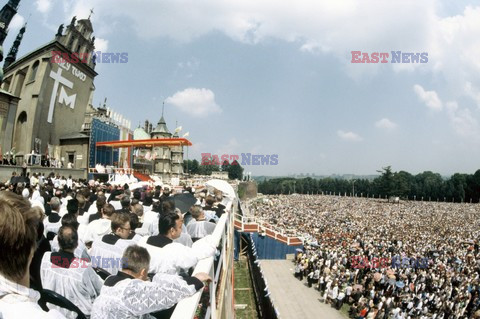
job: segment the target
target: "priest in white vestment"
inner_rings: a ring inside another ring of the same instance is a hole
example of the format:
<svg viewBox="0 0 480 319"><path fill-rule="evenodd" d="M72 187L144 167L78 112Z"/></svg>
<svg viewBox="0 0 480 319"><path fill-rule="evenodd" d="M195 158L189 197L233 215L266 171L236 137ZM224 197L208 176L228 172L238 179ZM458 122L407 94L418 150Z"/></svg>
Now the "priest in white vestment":
<svg viewBox="0 0 480 319"><path fill-rule="evenodd" d="M207 237L194 243L192 247L188 247L179 243L173 241L182 235L183 220L182 213L178 214L174 212L166 212L161 215L159 221L159 235L155 236L143 237L138 244L147 249L152 257L150 268L150 273L159 273L178 274L186 271L190 268L195 266L200 259L210 257L214 255L216 248L212 242L211 244L211 239Z"/></svg>
<svg viewBox="0 0 480 319"><path fill-rule="evenodd" d="M91 315L91 319L106 319L155 318L149 314L168 309L172 307L181 300L192 295L197 291L203 287L203 282L212 280L206 273L199 273L191 277L182 278L176 275L158 274L154 276L151 282L148 279L148 272L150 260L150 256L145 248L135 245L127 248L123 256L126 262L120 272L116 275L107 278L99 296L94 302Z"/></svg>
<svg viewBox="0 0 480 319"><path fill-rule="evenodd" d="M48 252L44 254L41 267L41 276L43 288L51 290L65 297L73 303L86 315L90 315L91 309L93 302L100 292L103 282L93 269L90 263L85 259L78 259L73 253L78 244L78 234L74 228L67 226L62 226L59 231L58 239L61 249L57 252ZM69 318L76 318L76 314L65 309L61 308L56 308ZM57 306L49 305L49 309Z"/></svg>

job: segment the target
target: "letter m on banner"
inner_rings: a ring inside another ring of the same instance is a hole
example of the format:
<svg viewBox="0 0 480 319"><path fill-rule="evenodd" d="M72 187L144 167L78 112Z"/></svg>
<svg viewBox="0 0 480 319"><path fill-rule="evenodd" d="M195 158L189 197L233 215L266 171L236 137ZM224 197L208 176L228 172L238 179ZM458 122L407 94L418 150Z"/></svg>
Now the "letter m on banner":
<svg viewBox="0 0 480 319"><path fill-rule="evenodd" d="M66 105L64 106L70 106L71 109L74 109L76 98L76 94L74 94L70 96L68 96L63 86L60 89L59 99L59 103L63 103L62 102Z"/></svg>
<svg viewBox="0 0 480 319"><path fill-rule="evenodd" d="M70 81L62 76L62 69L58 68L57 72L50 71L50 77L54 80L53 89L51 95L47 120L48 123L52 123L55 105L55 101L58 90L60 84L64 85L60 86L59 103L63 102L66 106L69 105L73 109L75 105L76 94L69 96L67 94L64 87L65 86L70 89L73 89L73 82Z"/></svg>

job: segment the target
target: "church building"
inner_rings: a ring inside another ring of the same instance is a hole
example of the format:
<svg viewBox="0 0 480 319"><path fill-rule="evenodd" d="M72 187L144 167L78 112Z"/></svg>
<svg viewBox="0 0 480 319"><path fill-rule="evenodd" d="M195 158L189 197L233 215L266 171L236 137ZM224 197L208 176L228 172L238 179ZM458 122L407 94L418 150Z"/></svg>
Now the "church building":
<svg viewBox="0 0 480 319"><path fill-rule="evenodd" d="M4 63L4 74L0 99L0 122L3 135L0 141L3 153L10 152L16 154L17 164L21 165L26 155L32 153L44 155L48 154L50 158L60 159L65 153L62 149L61 140L82 130L87 106L92 104L93 95L95 88L93 79L97 76L93 56L95 39L90 18L78 20L74 17L66 27L62 24L52 40L39 48L16 60L16 55L25 29L25 25L20 31ZM13 13L12 8L17 9L19 1L11 0L0 12L0 40L4 39L4 32L1 28L2 24ZM51 57L60 52L70 56L74 53L87 58L76 63L66 61L60 62Z"/></svg>

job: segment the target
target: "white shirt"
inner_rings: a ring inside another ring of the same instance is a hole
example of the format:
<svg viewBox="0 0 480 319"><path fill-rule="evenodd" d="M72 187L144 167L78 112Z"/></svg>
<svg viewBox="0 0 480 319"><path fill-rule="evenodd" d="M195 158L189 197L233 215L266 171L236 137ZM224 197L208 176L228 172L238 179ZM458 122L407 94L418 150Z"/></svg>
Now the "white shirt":
<svg viewBox="0 0 480 319"><path fill-rule="evenodd" d="M4 319L31 318L47 319L64 318L66 317L54 309L53 309L48 312L43 311L37 303L40 298L40 294L34 290L13 282L0 275L0 316Z"/></svg>

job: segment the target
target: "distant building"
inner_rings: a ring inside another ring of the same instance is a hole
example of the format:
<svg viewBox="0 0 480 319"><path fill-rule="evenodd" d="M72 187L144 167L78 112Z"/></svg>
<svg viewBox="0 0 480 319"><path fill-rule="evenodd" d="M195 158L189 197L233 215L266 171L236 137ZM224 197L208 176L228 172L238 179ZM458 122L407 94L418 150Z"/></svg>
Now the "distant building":
<svg viewBox="0 0 480 319"><path fill-rule="evenodd" d="M130 122L126 120L119 114L111 110L104 105L94 109L90 104L87 109L81 130L61 137L60 139L61 155L68 162L72 163L74 168L93 168L97 164L120 167L131 167L131 154L125 150L106 147L96 147L96 142L124 140L133 139L130 129Z"/></svg>
<svg viewBox="0 0 480 319"><path fill-rule="evenodd" d="M224 171L213 171L211 174L211 178L214 179L219 179L228 180L228 172Z"/></svg>
<svg viewBox="0 0 480 319"><path fill-rule="evenodd" d="M133 168L143 173L150 175L155 174L162 178L163 181L169 181L174 178L183 176L183 159L184 151L181 143L174 144L168 145L154 146L150 148L146 147L137 147L134 151L134 159ZM179 139L178 132L172 134L168 129L162 111L162 116L153 130L153 126L147 119L143 128L139 127L134 130L133 136L134 140L165 139Z"/></svg>
<svg viewBox="0 0 480 319"><path fill-rule="evenodd" d="M106 102L104 106L96 109L90 107L86 114L84 123L82 133L89 135L88 167L93 168L96 164L109 165L117 167L131 168L131 153L124 149L118 149L107 147L96 147L97 142L124 140L131 140L133 137L130 127L131 123L121 115L106 107Z"/></svg>

